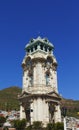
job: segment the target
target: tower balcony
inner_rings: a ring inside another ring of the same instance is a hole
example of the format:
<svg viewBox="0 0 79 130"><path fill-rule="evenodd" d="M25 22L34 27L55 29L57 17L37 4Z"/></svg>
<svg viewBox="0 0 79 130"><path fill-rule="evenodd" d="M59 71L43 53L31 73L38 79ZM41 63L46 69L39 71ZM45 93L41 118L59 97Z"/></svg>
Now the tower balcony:
<svg viewBox="0 0 79 130"><path fill-rule="evenodd" d="M38 84L34 84L33 86L26 88L25 88L22 90L32 94L44 94L49 93L56 90L55 89L54 87L51 87L51 85Z"/></svg>

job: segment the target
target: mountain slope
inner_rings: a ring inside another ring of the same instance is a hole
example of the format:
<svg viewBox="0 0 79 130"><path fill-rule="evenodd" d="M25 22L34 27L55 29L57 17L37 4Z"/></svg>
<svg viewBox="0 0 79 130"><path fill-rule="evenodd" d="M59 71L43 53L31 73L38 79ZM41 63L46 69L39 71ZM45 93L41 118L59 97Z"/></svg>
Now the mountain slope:
<svg viewBox="0 0 79 130"><path fill-rule="evenodd" d="M0 109L5 110L19 109L19 103L17 99L18 92L19 93L21 93L21 88L14 86L1 90L0 91Z"/></svg>
<svg viewBox="0 0 79 130"><path fill-rule="evenodd" d="M61 107L63 107L63 106L67 108L67 115L73 117L79 118L79 113L78 115L79 109L79 101L78 100L66 99L62 98L61 103Z"/></svg>

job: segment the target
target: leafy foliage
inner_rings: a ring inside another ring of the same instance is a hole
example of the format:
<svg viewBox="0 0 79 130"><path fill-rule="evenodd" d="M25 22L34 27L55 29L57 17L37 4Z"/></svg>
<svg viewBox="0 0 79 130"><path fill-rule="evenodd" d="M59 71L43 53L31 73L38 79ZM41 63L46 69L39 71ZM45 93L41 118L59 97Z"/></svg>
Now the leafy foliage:
<svg viewBox="0 0 79 130"><path fill-rule="evenodd" d="M43 125L41 121L37 121L33 122L33 126L32 124L33 129L36 129L34 130L38 129L37 130L39 129L43 127Z"/></svg>
<svg viewBox="0 0 79 130"><path fill-rule="evenodd" d="M48 123L46 128L43 128L42 122L37 121L35 122L34 122L32 126L29 126L25 129L28 130L64 130L64 126L63 123L59 122L55 123Z"/></svg>
<svg viewBox="0 0 79 130"><path fill-rule="evenodd" d="M4 125L2 124L6 122L6 118L1 116L0 117L0 126Z"/></svg>
<svg viewBox="0 0 79 130"><path fill-rule="evenodd" d="M4 130L9 130L9 128L7 126L2 129Z"/></svg>
<svg viewBox="0 0 79 130"><path fill-rule="evenodd" d="M32 130L32 125L31 125L29 126L24 130Z"/></svg>
<svg viewBox="0 0 79 130"><path fill-rule="evenodd" d="M51 123L48 123L47 126L47 130L53 130L55 127L55 125Z"/></svg>
<svg viewBox="0 0 79 130"><path fill-rule="evenodd" d="M64 130L64 124L59 122L58 121L55 125L55 130Z"/></svg>
<svg viewBox="0 0 79 130"><path fill-rule="evenodd" d="M24 130L26 125L26 120L24 119L20 120L14 120L14 128L16 128L16 130Z"/></svg>

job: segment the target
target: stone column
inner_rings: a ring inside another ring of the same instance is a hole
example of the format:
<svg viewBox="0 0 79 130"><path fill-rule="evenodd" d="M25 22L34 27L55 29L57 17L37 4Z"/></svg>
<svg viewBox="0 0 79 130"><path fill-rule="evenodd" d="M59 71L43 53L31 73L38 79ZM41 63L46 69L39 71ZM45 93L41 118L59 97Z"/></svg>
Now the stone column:
<svg viewBox="0 0 79 130"><path fill-rule="evenodd" d="M43 51L45 51L45 46L43 44Z"/></svg>
<svg viewBox="0 0 79 130"><path fill-rule="evenodd" d="M53 81L54 79L53 78L54 74L53 76L53 71L54 70L50 69L51 77L50 75L51 81L51 86L53 89Z"/></svg>
<svg viewBox="0 0 79 130"><path fill-rule="evenodd" d="M35 50L35 46L33 46L33 53Z"/></svg>
<svg viewBox="0 0 79 130"><path fill-rule="evenodd" d="M25 111L23 106L21 104L20 106L20 119L26 119Z"/></svg>
<svg viewBox="0 0 79 130"><path fill-rule="evenodd" d="M49 52L49 47L47 47L47 52Z"/></svg>
<svg viewBox="0 0 79 130"><path fill-rule="evenodd" d="M46 88L46 80L45 73L45 69L44 66L45 68L45 63L42 63L42 83Z"/></svg>
<svg viewBox="0 0 79 130"><path fill-rule="evenodd" d="M31 53L31 47L29 52Z"/></svg>
<svg viewBox="0 0 79 130"><path fill-rule="evenodd" d="M40 49L40 43L37 45L37 49Z"/></svg>
<svg viewBox="0 0 79 130"><path fill-rule="evenodd" d="M34 110L33 101L30 105L30 119L32 125L34 121Z"/></svg>
<svg viewBox="0 0 79 130"><path fill-rule="evenodd" d="M26 91L26 89L28 86L28 81L27 70L24 71L23 80L23 91Z"/></svg>
<svg viewBox="0 0 79 130"><path fill-rule="evenodd" d="M38 117L36 116L38 116L38 112L37 103L37 99L33 99L33 111L34 109L33 114L33 119L32 117L33 121L38 121Z"/></svg>
<svg viewBox="0 0 79 130"><path fill-rule="evenodd" d="M54 116L55 120L55 124L57 122L61 122L61 114L60 105L56 105L55 108Z"/></svg>
<svg viewBox="0 0 79 130"><path fill-rule="evenodd" d="M43 112L43 100L40 98L38 98L37 101L38 113L37 118L38 116L38 121L43 121L43 115L44 117Z"/></svg>
<svg viewBox="0 0 79 130"><path fill-rule="evenodd" d="M43 99L43 114L44 118L43 120L45 127L49 122L49 109L48 102L45 101L45 99Z"/></svg>
<svg viewBox="0 0 79 130"><path fill-rule="evenodd" d="M31 109L33 109L33 112L31 112L31 123L33 123L35 121L42 121L46 127L47 122L48 124L49 122L49 112L48 103L44 100L46 99L42 99L40 96L40 98L34 99L32 104L31 105Z"/></svg>
<svg viewBox="0 0 79 130"><path fill-rule="evenodd" d="M36 74L37 84L40 86L42 83L42 66L40 62L36 65Z"/></svg>
<svg viewBox="0 0 79 130"><path fill-rule="evenodd" d="M57 80L57 72L54 67L53 72L53 89L58 93Z"/></svg>
<svg viewBox="0 0 79 130"><path fill-rule="evenodd" d="M34 62L34 67L33 78L34 81L33 82L35 86L37 83L36 71L36 64Z"/></svg>

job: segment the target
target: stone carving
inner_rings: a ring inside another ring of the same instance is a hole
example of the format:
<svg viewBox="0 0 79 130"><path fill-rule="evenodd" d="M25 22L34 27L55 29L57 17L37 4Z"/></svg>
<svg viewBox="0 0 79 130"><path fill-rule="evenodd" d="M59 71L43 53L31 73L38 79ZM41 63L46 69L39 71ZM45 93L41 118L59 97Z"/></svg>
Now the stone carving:
<svg viewBox="0 0 79 130"><path fill-rule="evenodd" d="M29 93L30 93L30 95L20 96L19 97L20 102L24 103L23 107L22 105L20 105L24 108L25 112L22 111L22 107L20 110L20 119L21 119L25 118L25 115L23 114L26 114L26 119L28 117L30 117L26 120L32 124L35 121L42 121L45 127L49 122L53 122L53 119L56 123L57 122L61 121L60 109L60 107L56 113L55 110L55 106L59 101L60 103L60 98L57 96L56 98L55 94L48 94L51 92L55 92L54 88L55 89L57 90L57 75L56 70L57 66L57 62L53 54L53 48L54 50L53 44L50 43L49 40L48 40L44 38L38 37L37 39L33 39L27 44L25 48L26 52L26 55L23 60L22 66L24 71L23 80L23 88L22 92L24 90ZM32 113L30 110L28 116L28 107L29 105L29 110L33 109ZM58 106L59 108L59 103ZM31 101L32 99L32 103Z"/></svg>

